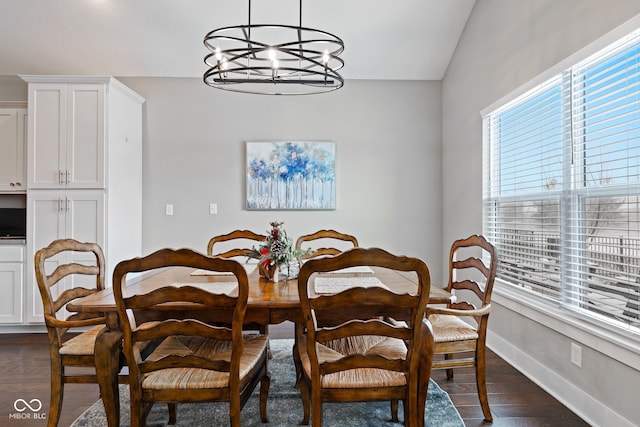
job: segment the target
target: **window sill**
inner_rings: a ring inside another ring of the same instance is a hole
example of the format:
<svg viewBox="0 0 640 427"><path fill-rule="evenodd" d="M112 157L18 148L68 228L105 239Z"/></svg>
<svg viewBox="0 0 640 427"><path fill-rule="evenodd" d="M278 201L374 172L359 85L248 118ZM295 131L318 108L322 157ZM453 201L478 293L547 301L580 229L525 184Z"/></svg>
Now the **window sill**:
<svg viewBox="0 0 640 427"><path fill-rule="evenodd" d="M493 295L493 302L541 324L571 339L593 348L617 361L640 371L640 336L611 326L580 317L575 313L549 301L496 280Z"/></svg>

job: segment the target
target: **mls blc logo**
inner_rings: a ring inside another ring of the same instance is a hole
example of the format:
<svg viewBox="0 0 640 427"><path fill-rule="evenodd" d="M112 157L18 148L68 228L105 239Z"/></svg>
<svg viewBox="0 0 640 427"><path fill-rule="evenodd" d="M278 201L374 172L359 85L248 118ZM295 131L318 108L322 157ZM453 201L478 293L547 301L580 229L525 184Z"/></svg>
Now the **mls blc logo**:
<svg viewBox="0 0 640 427"><path fill-rule="evenodd" d="M13 405L16 412L9 415L9 419L19 420L22 419L46 419L46 412L39 412L42 408L42 402L38 399L32 399L28 401L24 399L20 398L15 400Z"/></svg>

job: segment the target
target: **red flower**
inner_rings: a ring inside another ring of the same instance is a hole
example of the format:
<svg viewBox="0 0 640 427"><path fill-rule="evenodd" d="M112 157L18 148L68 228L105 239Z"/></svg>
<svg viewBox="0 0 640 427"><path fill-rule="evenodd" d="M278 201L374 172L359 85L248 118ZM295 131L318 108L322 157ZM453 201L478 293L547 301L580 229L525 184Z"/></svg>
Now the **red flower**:
<svg viewBox="0 0 640 427"><path fill-rule="evenodd" d="M271 261L268 257L268 255L270 252L268 248L262 248L260 251L261 256L267 257L262 261L264 267L268 267Z"/></svg>

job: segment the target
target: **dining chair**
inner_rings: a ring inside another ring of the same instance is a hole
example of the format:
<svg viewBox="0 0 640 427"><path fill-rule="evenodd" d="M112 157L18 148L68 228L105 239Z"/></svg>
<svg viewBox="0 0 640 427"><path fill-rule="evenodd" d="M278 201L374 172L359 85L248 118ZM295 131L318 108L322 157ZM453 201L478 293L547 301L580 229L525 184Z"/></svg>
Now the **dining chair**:
<svg viewBox="0 0 640 427"><path fill-rule="evenodd" d="M303 246L307 246L316 241L315 243L324 244L332 240L335 242L335 246L354 247L358 247L359 245L356 237L351 235L332 230L325 230L318 230L314 233L303 235L297 238L295 245L296 249L300 250L304 249ZM311 252L302 256L302 259L307 259L329 255L337 255L345 250L334 247L318 247L316 248L312 248ZM343 241L342 245L339 241Z"/></svg>
<svg viewBox="0 0 640 427"><path fill-rule="evenodd" d="M147 414L154 402L193 402L228 401L230 426L239 427L242 408L259 382L261 383L259 404L262 422L268 422L266 407L270 380L267 363L267 337L259 334L243 334L243 325L248 299L248 278L244 268L238 261L216 257L209 257L189 249L162 249L145 257L126 260L119 263L114 270L114 295L123 332L124 353L129 366L131 418L131 426L144 426ZM126 280L129 273L143 273L170 266L176 266L230 273L235 276L235 282L168 284L161 284L155 289L135 294L127 292ZM221 323L209 324L197 319L197 312L216 312ZM156 347L148 354L142 354L139 347L150 341L156 342ZM168 312L167 303L179 307Z"/></svg>
<svg viewBox="0 0 640 427"><path fill-rule="evenodd" d="M50 245L37 251L34 256L35 276L43 304L44 321L47 329L51 364L51 395L47 426L57 426L61 414L64 392L64 383L98 383L95 370L94 344L97 336L105 326L106 320L103 315L93 315L85 313L65 313L64 308L72 301L104 289L105 269L105 261L102 249L96 243L82 243L73 239L54 240ZM68 373L67 367L94 368L89 372ZM127 375L118 375L119 383L127 383Z"/></svg>
<svg viewBox="0 0 640 427"><path fill-rule="evenodd" d="M252 248L238 248L228 249L221 252L214 253L214 247L217 242L219 247L221 243L235 240L239 241L236 243L244 243L251 241L262 242L268 237L265 235L255 233L249 230L236 230L223 235L218 235L211 238L208 243L207 250L208 256L218 256L224 258L232 258L245 256L249 256Z"/></svg>
<svg viewBox="0 0 640 427"><path fill-rule="evenodd" d="M434 354L444 355L442 359L433 359L433 369L446 369L448 379L453 379L453 368L464 367L475 367L477 390L485 420L492 421L487 394L485 370L486 335L491 305L491 296L497 268L497 258L494 246L482 236L474 235L465 239L457 240L451 246L449 260L449 278L446 290L456 296L447 307L428 306L427 312L434 331Z"/></svg>
<svg viewBox="0 0 640 427"><path fill-rule="evenodd" d="M379 248L355 248L333 257L310 259L301 268L298 279L298 289L307 333L297 336L297 351L302 374L299 384L304 408L303 424L308 424L310 414L313 427L321 426L323 402L391 401L392 415L394 402L403 401L405 426L423 426L426 395L431 371L433 335L425 314L430 288L430 276L426 264L419 259L393 255ZM354 266L375 266L403 272L416 272L418 283L416 292L399 294L393 292L373 277L339 276L335 271ZM334 287L339 280L349 285L344 291ZM318 288L327 285L329 292Z"/></svg>
<svg viewBox="0 0 640 427"><path fill-rule="evenodd" d="M235 230L226 234L214 236L209 240L207 248L207 255L233 259L239 257L250 257L252 252L252 248L240 248L226 249L221 252L214 253L214 247L217 243L219 247L226 242L235 241L242 246L252 241L259 242L266 240L267 236L248 230ZM245 329L252 329L256 328L262 334L268 335L268 325L245 325Z"/></svg>
<svg viewBox="0 0 640 427"><path fill-rule="evenodd" d="M299 236L296 240L295 249L301 251L306 249L307 253L299 257L303 261L309 259L340 254L346 249L359 246L358 242L356 237L351 235L328 229L322 229L312 233ZM305 333L305 326L297 322L294 326L296 336ZM297 381L300 381L300 376L301 372L297 364ZM331 247L324 247L324 245L331 244ZM297 360L294 351L294 360Z"/></svg>

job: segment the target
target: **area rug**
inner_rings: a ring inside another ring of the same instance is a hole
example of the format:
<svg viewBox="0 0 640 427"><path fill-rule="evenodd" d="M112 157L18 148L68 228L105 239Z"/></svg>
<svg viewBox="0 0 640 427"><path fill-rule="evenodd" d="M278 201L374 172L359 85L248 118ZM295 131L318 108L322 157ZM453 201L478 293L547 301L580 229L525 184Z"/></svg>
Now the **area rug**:
<svg viewBox="0 0 640 427"><path fill-rule="evenodd" d="M293 340L271 340L272 359L269 364L271 380L267 409L269 418L269 424L263 424L260 419L259 412L258 386L242 410L241 417L241 426L297 426L302 420L303 411L299 391L294 387L295 379L295 368L291 357ZM323 408L323 425L328 427L363 426L371 427L398 426L403 425L402 405L400 404L399 413L400 423L390 422L390 402L367 402L365 403L324 403ZM215 426L224 426L229 424L228 411L228 403L212 403L190 404L184 403L177 406L177 426L191 427L208 425ZM462 419L447 394L432 380L429 385L425 416L425 425L429 427L465 427ZM73 423L71 427L102 427L106 425L106 419L102 402L98 400ZM168 425L168 413L166 404L155 404L147 418L147 427L163 427ZM121 426L129 426L129 410L128 387L120 385L120 394Z"/></svg>

